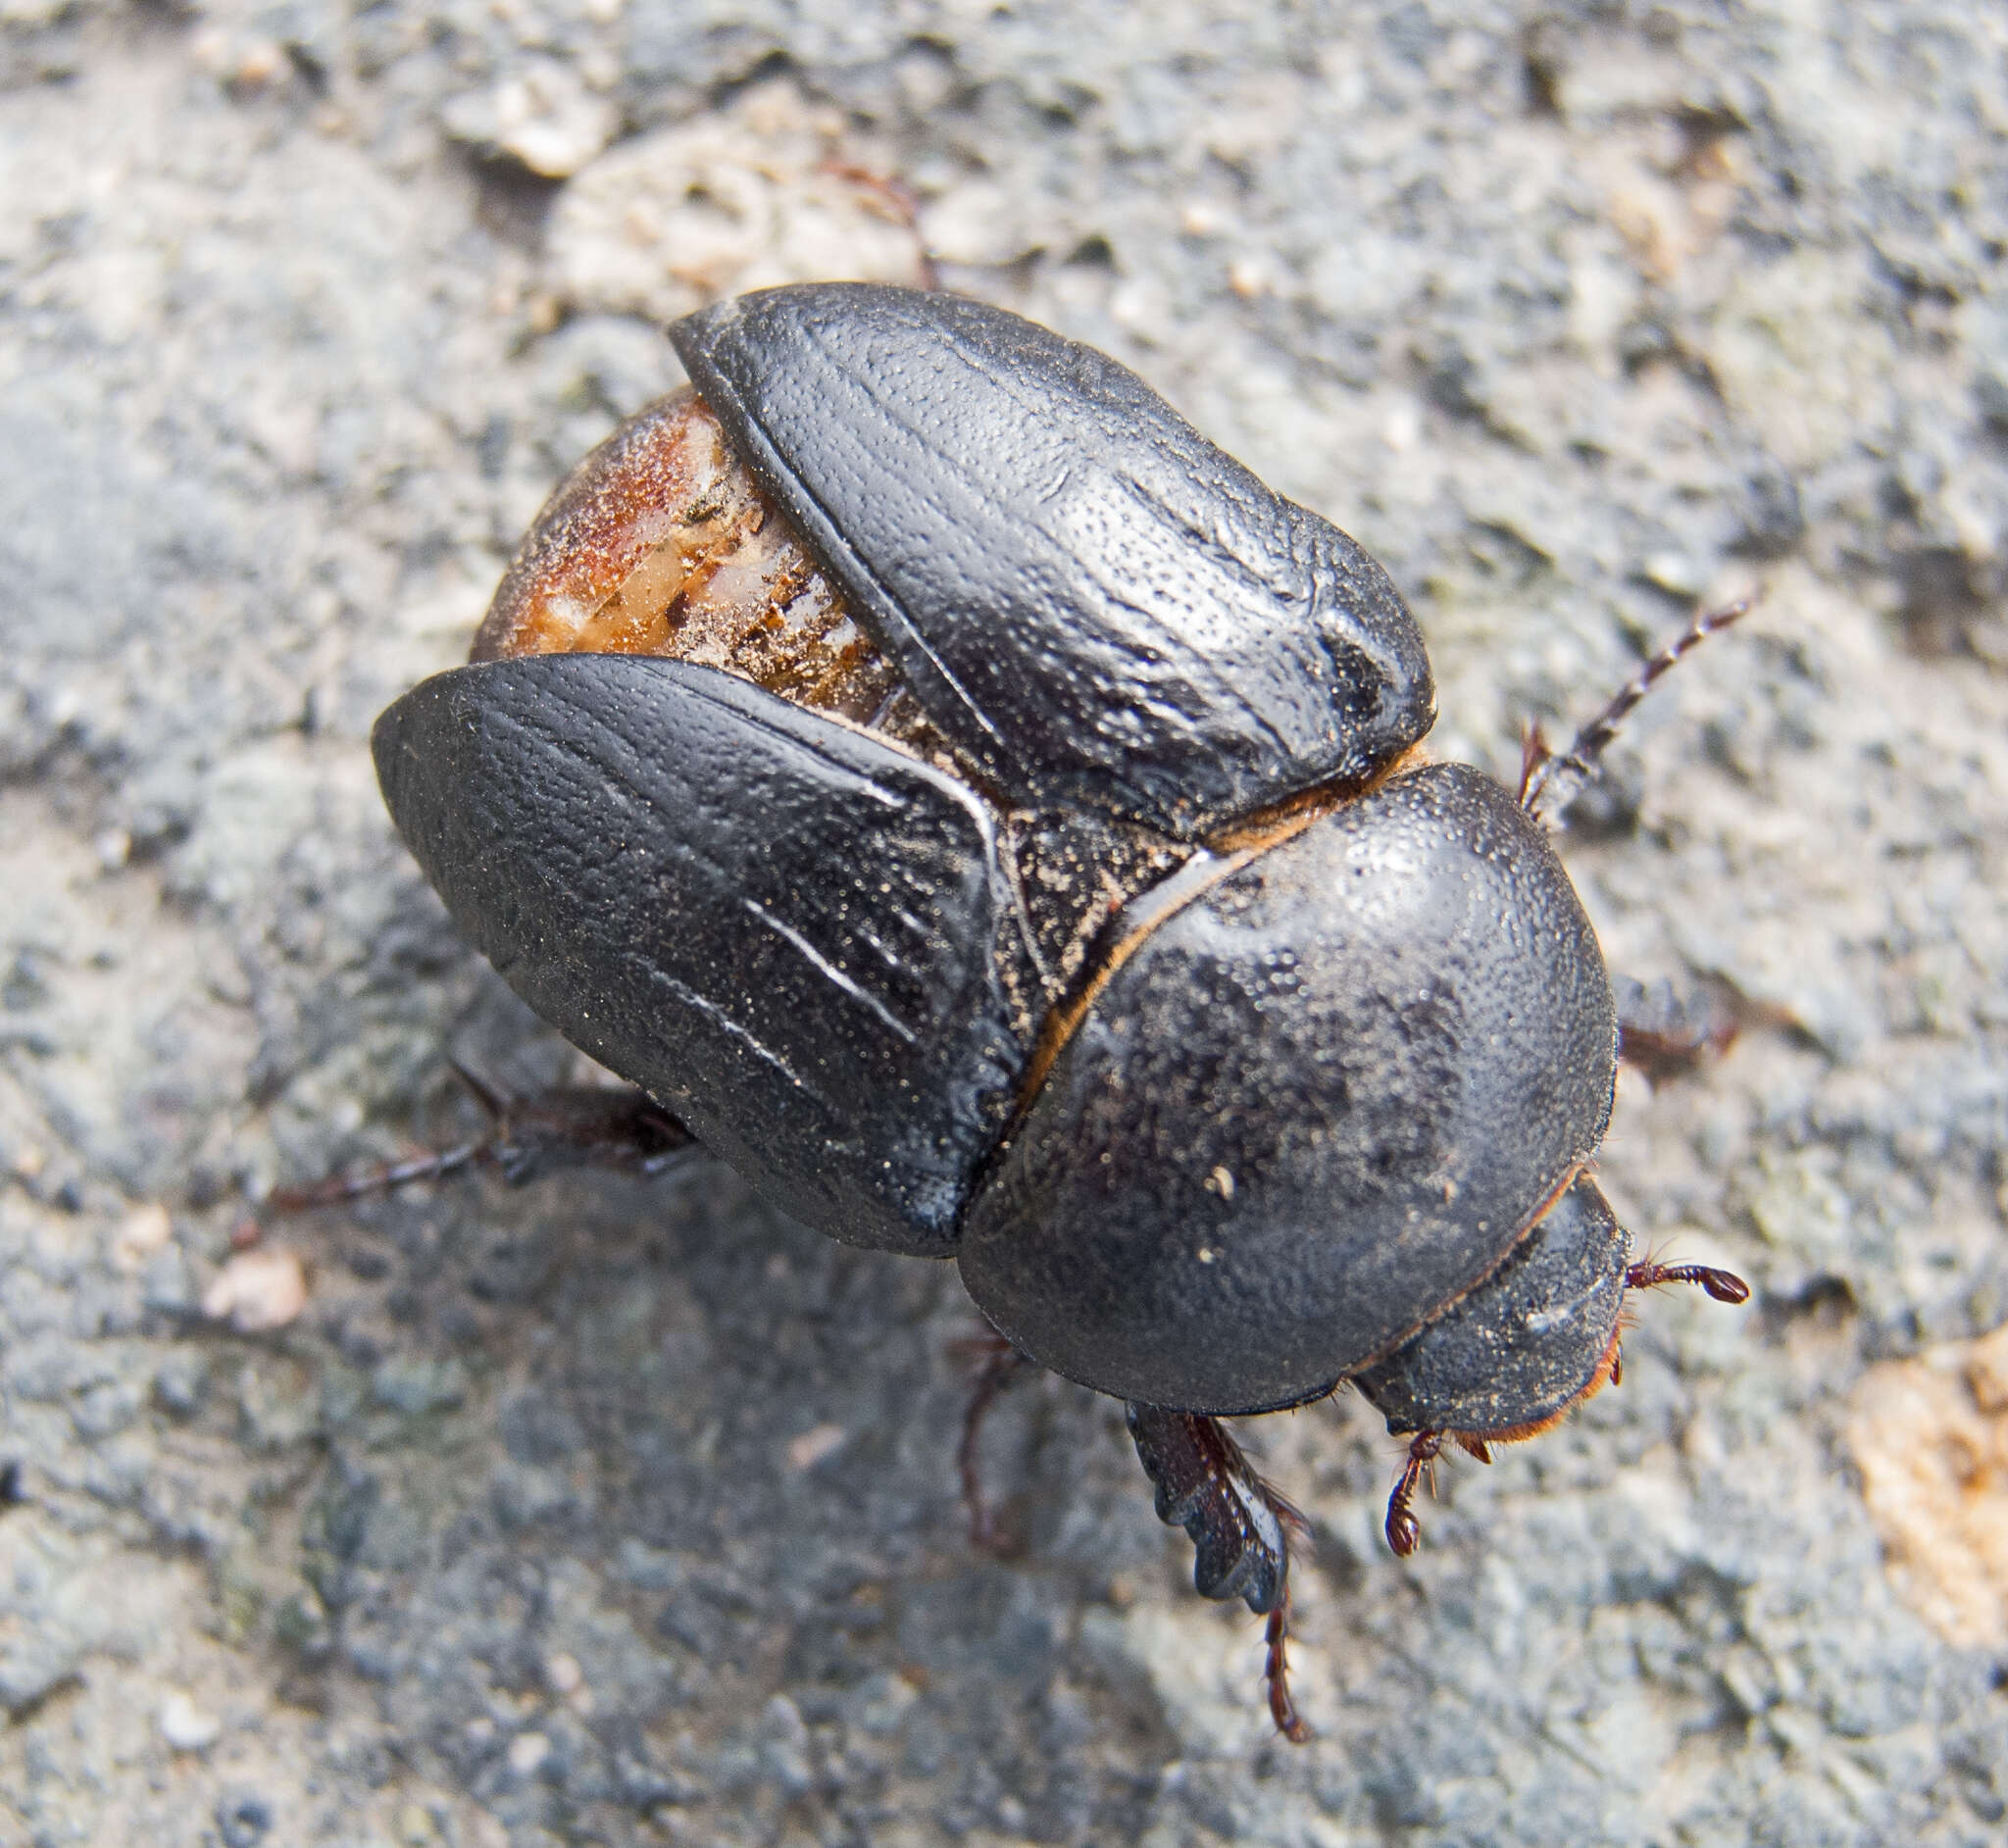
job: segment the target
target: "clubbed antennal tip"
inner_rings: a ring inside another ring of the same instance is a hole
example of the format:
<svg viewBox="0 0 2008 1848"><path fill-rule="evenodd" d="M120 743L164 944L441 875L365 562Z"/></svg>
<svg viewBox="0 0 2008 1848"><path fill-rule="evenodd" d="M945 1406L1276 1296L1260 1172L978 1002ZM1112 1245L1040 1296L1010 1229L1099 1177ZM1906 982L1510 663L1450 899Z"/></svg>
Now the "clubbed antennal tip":
<svg viewBox="0 0 2008 1848"><path fill-rule="evenodd" d="M1405 1559L1413 1554L1421 1542L1421 1526L1412 1507L1416 1490L1427 1474L1433 1484L1432 1466L1441 1452L1446 1433L1430 1429L1414 1436L1386 1510L1384 1533L1392 1553Z"/></svg>
<svg viewBox="0 0 2008 1848"><path fill-rule="evenodd" d="M1749 1285L1740 1277L1720 1268L1697 1265L1668 1265L1649 1261L1631 1266L1627 1272L1626 1286L1628 1290L1644 1289L1671 1283L1698 1284L1714 1301L1730 1305L1745 1303L1750 1295Z"/></svg>
<svg viewBox="0 0 2008 1848"><path fill-rule="evenodd" d="M1598 771L1602 755L1629 716L1651 689L1686 654L1710 635L1733 624L1755 605L1761 593L1754 592L1727 605L1697 614L1682 632L1645 662L1597 716L1579 731L1567 750L1557 755L1547 744L1537 724L1524 734L1520 804L1529 814L1540 820L1559 812Z"/></svg>

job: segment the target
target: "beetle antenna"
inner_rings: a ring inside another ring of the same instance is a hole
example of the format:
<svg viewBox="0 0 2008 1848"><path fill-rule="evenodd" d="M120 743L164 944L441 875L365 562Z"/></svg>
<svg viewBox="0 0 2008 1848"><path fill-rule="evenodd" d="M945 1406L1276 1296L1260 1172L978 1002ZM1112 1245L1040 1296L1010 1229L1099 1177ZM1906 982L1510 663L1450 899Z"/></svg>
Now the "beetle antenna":
<svg viewBox="0 0 2008 1848"><path fill-rule="evenodd" d="M1404 1559L1415 1552L1421 1537L1420 1523L1413 1511L1414 1494L1426 1472L1433 1477L1432 1467L1441 1451L1445 1433L1439 1430L1419 1432L1412 1440L1395 1487L1390 1496L1384 1525L1385 1536L1392 1552Z"/></svg>
<svg viewBox="0 0 2008 1848"><path fill-rule="evenodd" d="M1669 1265L1648 1261L1629 1267L1626 1275L1626 1289L1647 1289L1670 1283L1690 1283L1700 1285L1714 1301L1731 1305L1745 1303L1750 1295L1749 1286L1740 1276L1722 1269L1700 1265Z"/></svg>
<svg viewBox="0 0 2008 1848"><path fill-rule="evenodd" d="M1585 783L1599 774L1600 758L1628 717L1653 687L1681 659L1707 637L1734 624L1754 606L1760 593L1754 592L1714 610L1697 613L1686 628L1640 667L1598 715L1579 731L1567 750L1558 755L1549 748L1537 723L1524 733L1520 804L1531 815L1540 820L1546 812L1558 812Z"/></svg>

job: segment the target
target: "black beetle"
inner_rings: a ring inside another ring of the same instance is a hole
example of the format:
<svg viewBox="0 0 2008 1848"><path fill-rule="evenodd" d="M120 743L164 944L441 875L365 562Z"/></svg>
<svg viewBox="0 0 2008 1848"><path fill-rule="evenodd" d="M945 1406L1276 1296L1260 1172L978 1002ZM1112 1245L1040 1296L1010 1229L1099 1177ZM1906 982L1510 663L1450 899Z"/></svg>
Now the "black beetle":
<svg viewBox="0 0 2008 1848"><path fill-rule="evenodd" d="M1122 1399L1162 1517L1192 1534L1198 1590L1268 1615L1270 1706L1286 1734L1303 1736L1283 1673L1291 1507L1252 1471L1219 1418L1302 1405L1351 1379L1413 1444L1386 1521L1397 1553L1415 1546L1414 1485L1447 1439L1471 1452L1540 1429L1614 1374L1626 1290L1680 1279L1741 1301L1739 1281L1704 1268L1635 1264L1588 1170L1609 1117L1621 1032L1599 947L1538 812L1588 773L1616 722L1685 647L1740 610L1705 619L1648 666L1561 758L1533 743L1518 799L1474 769L1423 761L1435 696L1420 631L1385 573L1341 531L1266 488L1117 363L1003 311L944 294L823 283L764 291L704 310L670 330L694 385L628 423L562 486L527 536L464 667L427 679L381 715L374 756L395 824L464 930L540 1016L653 1100L585 1139L650 1153L694 1136L793 1216L848 1243L955 1260L999 1341L979 1406L1026 1360Z"/></svg>

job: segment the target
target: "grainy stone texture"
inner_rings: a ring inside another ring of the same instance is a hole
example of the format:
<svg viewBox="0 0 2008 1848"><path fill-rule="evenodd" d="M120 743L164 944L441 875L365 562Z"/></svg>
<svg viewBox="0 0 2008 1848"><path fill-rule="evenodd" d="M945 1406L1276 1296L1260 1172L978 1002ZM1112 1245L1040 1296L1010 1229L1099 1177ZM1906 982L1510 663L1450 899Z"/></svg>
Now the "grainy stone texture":
<svg viewBox="0 0 2008 1848"><path fill-rule="evenodd" d="M1846 1445L1897 1399L1849 1404L1870 1368L1959 1360L2008 1310L2008 18L1989 0L1526 7L663 0L141 6L0 4L0 1842L540 1844L564 1841L1702 1845L1997 1842L2008 1811L2008 1666L1992 1623L1964 1636L1917 1540L1893 1580ZM882 274L912 259L846 163L902 178L946 277L1124 356L1231 451L1363 538L1415 599L1443 685L1439 746L1510 774L1522 716L1580 717L1696 597L1765 580L1768 602L1642 715L1568 851L1618 970L1724 985L1747 1023L1726 1061L1655 1094L1626 1082L1602 1176L1634 1232L1751 1275L1750 1312L1667 1295L1641 1304L1623 1384L1538 1445L1444 1470L1419 1557L1396 1564L1376 1533L1395 1448L1352 1398L1244 1430L1321 1533L1297 1582L1306 1749L1268 1735L1251 1622L1191 1597L1184 1542L1156 1524L1113 1405L1048 1382L1007 1400L989 1449L1021 1556L973 1557L952 1488L964 1309L948 1270L838 1249L775 1219L712 1166L652 1186L579 1174L512 1192L484 1179L269 1224L310 1282L304 1314L262 1334L205 1321L199 1306L269 1186L465 1129L443 1051L526 1087L569 1062L467 955L389 832L367 770L367 723L395 691L460 653L514 538L566 464L675 374L637 305L789 273L796 234ZM654 185L632 151L654 133L706 186Z"/></svg>

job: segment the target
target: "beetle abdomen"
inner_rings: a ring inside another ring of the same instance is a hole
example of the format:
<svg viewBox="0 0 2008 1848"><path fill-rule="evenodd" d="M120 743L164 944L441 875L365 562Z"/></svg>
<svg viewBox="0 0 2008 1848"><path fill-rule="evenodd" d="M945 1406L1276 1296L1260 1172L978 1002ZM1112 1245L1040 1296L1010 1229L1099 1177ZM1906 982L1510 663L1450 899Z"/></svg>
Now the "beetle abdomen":
<svg viewBox="0 0 2008 1848"><path fill-rule="evenodd" d="M1215 1414L1264 1409L1314 1395L1389 1349L1492 1271L1599 1140L1608 1118L1615 1069L1616 1015L1589 923L1545 838L1498 785L1467 767L1436 766L1405 773L1259 856L1157 926L1097 993L973 1205L959 1258L970 1292L998 1328L1042 1365L1121 1397Z"/></svg>
<svg viewBox="0 0 2008 1848"><path fill-rule="evenodd" d="M1125 367L1010 314L964 297L829 282L762 291L705 309L671 329L690 375L754 472L840 583L931 720L979 776L1024 808L1088 807L1193 839L1320 781L1363 778L1422 736L1433 718L1433 688L1420 633L1384 572L1341 531L1277 494L1193 430Z"/></svg>
<svg viewBox="0 0 2008 1848"><path fill-rule="evenodd" d="M463 928L522 997L572 1041L655 1097L787 1212L845 1241L935 1256L950 1250L976 1169L1003 1131L1028 1057L1004 977L1024 950L989 810L955 780L899 750L712 670L674 661L562 654L475 665L433 676L383 713L373 739L379 779L399 830Z"/></svg>
<svg viewBox="0 0 2008 1848"><path fill-rule="evenodd" d="M527 533L479 627L470 658L475 661L570 652L656 655L721 669L790 701L872 728L926 755L943 748L915 701L899 698L900 673L858 624L843 594L736 456L709 408L688 388L647 406L576 467Z"/></svg>

